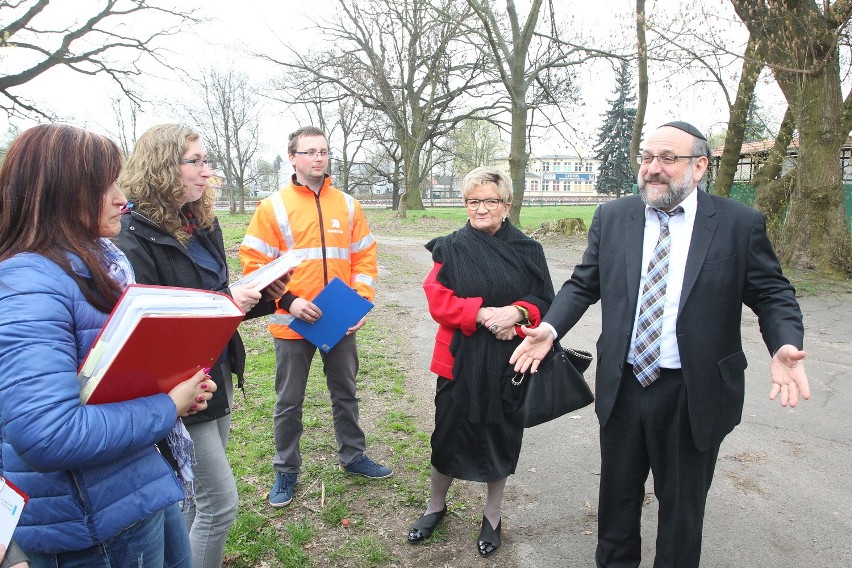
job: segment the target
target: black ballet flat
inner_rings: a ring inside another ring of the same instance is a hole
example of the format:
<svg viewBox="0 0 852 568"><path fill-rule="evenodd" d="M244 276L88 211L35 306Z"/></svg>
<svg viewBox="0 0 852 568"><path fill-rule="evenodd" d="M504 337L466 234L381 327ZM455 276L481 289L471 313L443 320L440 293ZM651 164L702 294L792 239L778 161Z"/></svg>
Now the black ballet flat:
<svg viewBox="0 0 852 568"><path fill-rule="evenodd" d="M446 504L442 510L434 513L423 515L412 525L408 534L408 542L412 544L418 543L430 537L447 512Z"/></svg>
<svg viewBox="0 0 852 568"><path fill-rule="evenodd" d="M480 533L478 539L478 552L481 557L487 557L494 553L501 546L501 531L502 519L498 523L496 529L492 527L487 518L483 517Z"/></svg>

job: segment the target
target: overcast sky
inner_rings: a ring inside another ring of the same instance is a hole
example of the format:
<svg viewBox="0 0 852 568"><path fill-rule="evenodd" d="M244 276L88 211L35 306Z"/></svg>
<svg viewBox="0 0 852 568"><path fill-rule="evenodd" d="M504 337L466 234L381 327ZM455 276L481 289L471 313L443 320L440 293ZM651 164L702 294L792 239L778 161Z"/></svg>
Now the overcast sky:
<svg viewBox="0 0 852 568"><path fill-rule="evenodd" d="M305 49L319 48L321 37L309 30L310 18L321 19L331 12L336 0L207 0L199 5L199 14L211 20L195 26L169 41L167 58L173 58L183 68L204 69L231 64L247 73L260 84L266 82L275 71L245 55L242 48L281 53L278 40L296 38ZM66 70L54 70L27 84L26 94L49 107L69 122L114 135L116 128L109 100L117 91L107 80L81 76ZM727 120L727 108L720 91L712 86L692 86L686 79L657 76L652 67L649 102L646 117L646 131L670 120L679 119L690 121L707 134L720 131ZM537 153L590 151L614 87L614 77L610 64L602 62L584 67L579 77L583 103L567 112L571 125L567 131L574 141L568 146L557 136L544 137L533 146ZM589 37L633 37L632 11L635 5L634 0L596 0L592 2L555 2L555 6L571 10L572 26ZM143 84L144 91L159 104L145 108L138 129L139 134L153 124L168 121L186 121L176 109L182 104L199 104L193 89L182 85L183 73L157 69ZM296 119L270 104L263 127L263 157L269 160L285 152L287 134L298 126ZM71 17L85 13L82 6L98 0L55 0L50 8L57 17ZM680 0L650 0L648 4L649 13L661 6L669 9ZM776 87L761 87L767 94L761 100L768 99L768 112L778 97ZM0 132L5 132L9 125L4 114L0 119ZM31 123L13 119L16 126L22 129Z"/></svg>

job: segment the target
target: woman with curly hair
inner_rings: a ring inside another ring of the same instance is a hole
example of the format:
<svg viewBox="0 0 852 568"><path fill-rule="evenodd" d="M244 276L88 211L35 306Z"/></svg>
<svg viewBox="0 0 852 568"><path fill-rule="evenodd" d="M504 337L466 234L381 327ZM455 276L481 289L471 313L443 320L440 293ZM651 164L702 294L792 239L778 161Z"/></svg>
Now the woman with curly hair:
<svg viewBox="0 0 852 568"><path fill-rule="evenodd" d="M121 219L122 230L116 244L129 257L139 283L208 289L230 294L250 318L275 312L275 299L283 294L288 276L262 291L246 287L229 287L229 277L222 233L213 209L213 198L209 180L213 172L199 134L188 127L176 124L163 124L151 128L140 137L127 160L118 182L129 198L128 211ZM196 463L193 467L195 497L185 504L184 515L189 531L195 568L220 567L228 532L236 516L238 501L236 485L225 451L229 435L233 397L232 373L237 374L241 388L245 362L245 350L239 334L235 333L210 374L219 387L206 410L184 420L194 445Z"/></svg>

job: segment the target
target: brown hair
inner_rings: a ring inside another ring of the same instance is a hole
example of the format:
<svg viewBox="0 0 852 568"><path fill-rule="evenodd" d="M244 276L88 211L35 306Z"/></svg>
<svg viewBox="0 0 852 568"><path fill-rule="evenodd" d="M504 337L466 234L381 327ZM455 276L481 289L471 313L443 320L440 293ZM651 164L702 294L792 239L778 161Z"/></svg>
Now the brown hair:
<svg viewBox="0 0 852 568"><path fill-rule="evenodd" d="M130 201L134 202L134 209L148 218L177 240L185 244L190 240L191 234L186 230L188 213L194 217L199 227L206 229L212 228L214 216L212 188L209 183L201 198L196 201L187 203L179 210L178 205L184 198L186 189L181 179L179 162L190 143L199 139L200 135L192 129L178 124L162 124L150 128L139 137L133 150L127 159L118 181L119 186Z"/></svg>
<svg viewBox="0 0 852 568"><path fill-rule="evenodd" d="M0 262L22 252L38 253L56 263L77 282L88 301L101 311L110 312L121 292L120 286L108 275L103 250L99 242L100 235L99 222L105 193L118 177L121 167L121 152L115 143L106 137L70 125L56 124L42 124L29 129L18 136L10 146L0 171ZM81 278L73 270L68 256L69 252L78 256L92 273L91 280Z"/></svg>
<svg viewBox="0 0 852 568"><path fill-rule="evenodd" d="M319 128L312 126L304 126L291 133L288 139L288 153L292 154L297 151L298 141L300 137L321 136L327 140L328 140L324 132Z"/></svg>

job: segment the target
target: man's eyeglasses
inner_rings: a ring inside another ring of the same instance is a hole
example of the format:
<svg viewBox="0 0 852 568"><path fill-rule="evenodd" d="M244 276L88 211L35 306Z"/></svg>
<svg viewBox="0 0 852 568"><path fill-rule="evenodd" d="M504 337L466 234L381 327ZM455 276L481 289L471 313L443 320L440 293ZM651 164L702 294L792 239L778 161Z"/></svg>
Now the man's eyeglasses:
<svg viewBox="0 0 852 568"><path fill-rule="evenodd" d="M206 166L212 168L213 167L211 161L207 159L195 158L183 158L179 160L179 164L193 164L195 167L200 169Z"/></svg>
<svg viewBox="0 0 852 568"><path fill-rule="evenodd" d="M680 159L690 159L704 157L700 155L663 155L641 154L636 156L637 164L642 165L650 165L656 158L660 164L668 165L672 165Z"/></svg>
<svg viewBox="0 0 852 568"><path fill-rule="evenodd" d="M464 202L468 210L473 211L478 210L481 204L484 204L486 210L491 211L495 210L504 201L501 199L497 199L491 198L482 200L478 199L465 199Z"/></svg>
<svg viewBox="0 0 852 568"><path fill-rule="evenodd" d="M311 158L315 158L319 156L323 158L332 156L332 152L325 150L310 150L308 151L295 151L292 153L299 155L303 155L307 156Z"/></svg>

